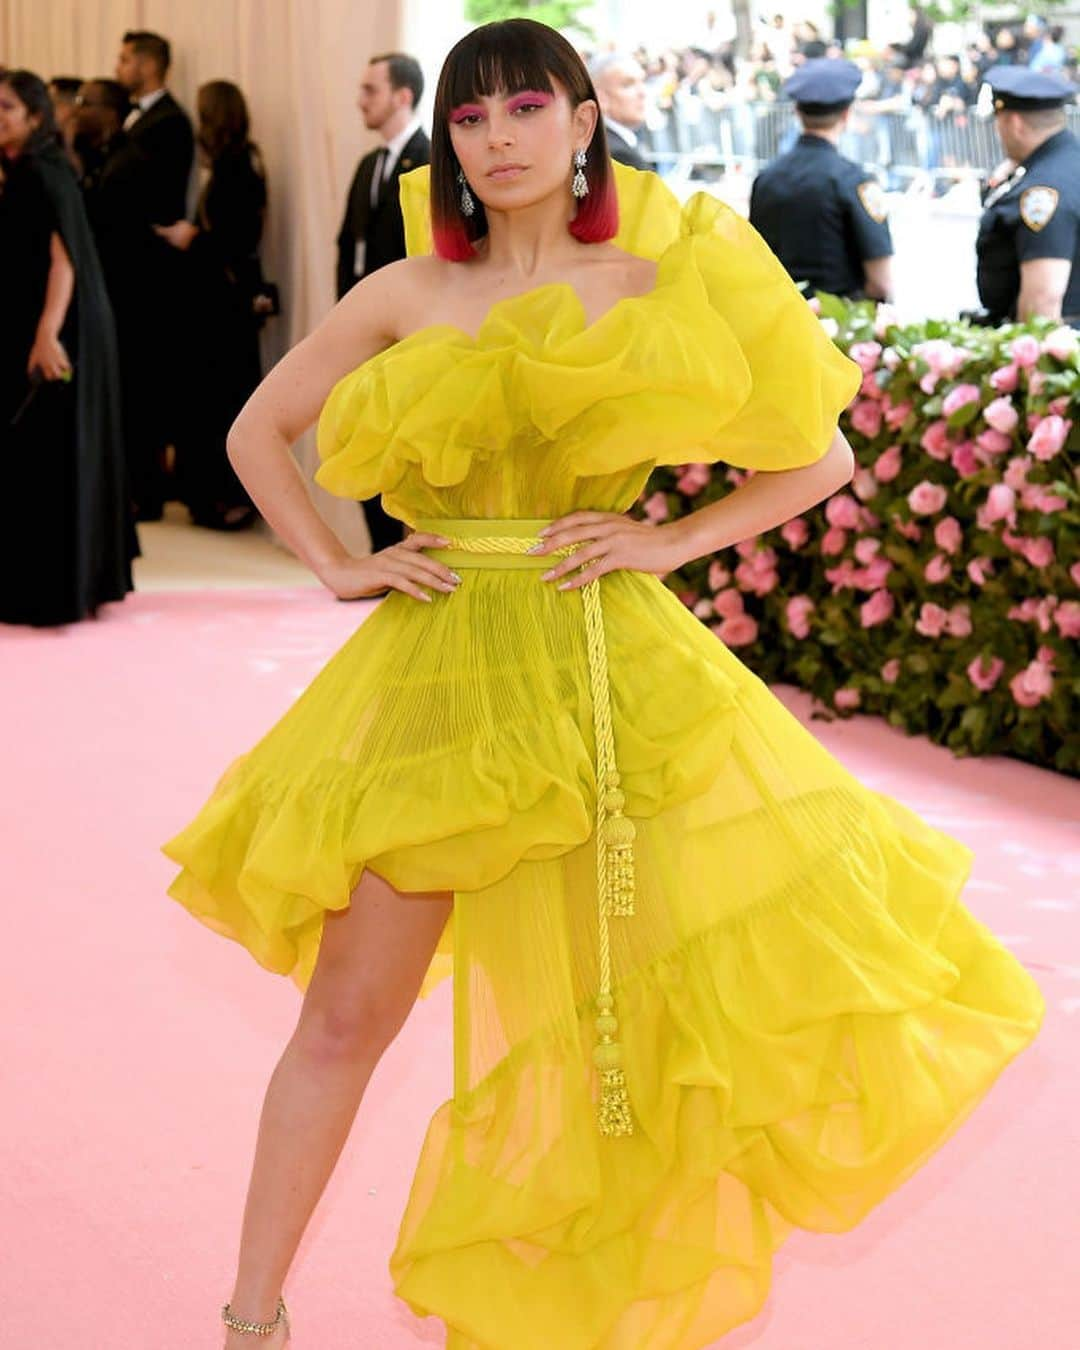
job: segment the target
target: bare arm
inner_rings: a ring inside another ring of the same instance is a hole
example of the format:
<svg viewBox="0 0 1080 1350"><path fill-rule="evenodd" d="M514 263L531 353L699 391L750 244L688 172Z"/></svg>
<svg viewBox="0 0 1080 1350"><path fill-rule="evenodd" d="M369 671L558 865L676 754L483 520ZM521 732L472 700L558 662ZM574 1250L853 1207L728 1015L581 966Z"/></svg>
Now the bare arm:
<svg viewBox="0 0 1080 1350"><path fill-rule="evenodd" d="M39 367L47 380L58 380L70 369L70 362L59 338L74 292L75 274L69 255L60 235L54 231L50 238L50 265L43 308L39 319L34 342L28 358L27 371Z"/></svg>
<svg viewBox="0 0 1080 1350"><path fill-rule="evenodd" d="M545 581L557 582L561 589L578 589L589 581L619 568L664 576L690 562L755 536L789 520L829 496L853 478L855 463L850 447L838 429L825 455L813 464L801 468L772 472L760 471L732 493L669 524L657 526L616 513L581 511L562 517L542 532L544 543L533 551L545 555L570 545L578 545L577 551L542 574Z"/></svg>
<svg viewBox="0 0 1080 1350"><path fill-rule="evenodd" d="M1063 300L1069 281L1072 265L1071 259L1048 258L1038 258L1020 263L1021 286L1017 304L1018 320L1023 321L1034 316L1053 318L1061 318Z"/></svg>
<svg viewBox="0 0 1080 1350"><path fill-rule="evenodd" d="M893 298L891 256L880 257L863 261L864 276L864 288L868 296L875 299L889 301Z"/></svg>
<svg viewBox="0 0 1080 1350"><path fill-rule="evenodd" d="M369 558L353 559L316 511L290 447L316 420L332 387L344 376L396 340L394 315L400 311L403 292L414 285L409 262L398 262L380 270L354 286L317 329L295 347L272 369L245 405L228 434L228 458L264 518L327 587L342 599L370 595L392 586L422 600L431 599L420 583L444 590L454 590L453 573L418 550L434 546L434 536L418 534Z"/></svg>
<svg viewBox="0 0 1080 1350"><path fill-rule="evenodd" d="M694 511L671 525L681 536L682 565L755 536L786 522L834 493L853 477L855 466L854 456L843 434L838 429L826 454L813 464L800 468L774 472L759 471L749 480L720 500Z"/></svg>

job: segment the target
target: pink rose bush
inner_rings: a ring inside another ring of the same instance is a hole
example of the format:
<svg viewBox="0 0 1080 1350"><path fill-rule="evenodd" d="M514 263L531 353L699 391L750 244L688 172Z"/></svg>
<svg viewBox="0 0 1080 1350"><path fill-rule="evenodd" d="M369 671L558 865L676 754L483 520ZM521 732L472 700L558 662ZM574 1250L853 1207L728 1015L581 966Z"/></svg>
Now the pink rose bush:
<svg viewBox="0 0 1080 1350"><path fill-rule="evenodd" d="M876 713L962 753L1005 753L1080 774L1080 745L1075 708L1080 681L1080 347L1076 331L1040 319L995 330L937 321L905 326L886 307L816 296L823 328L861 371L860 389L840 423L858 461L855 474L833 497L758 537L671 574L671 588L763 679L798 683L813 693L823 716ZM744 470L688 463L655 471L639 503L640 514L659 526L723 496L746 478Z"/></svg>

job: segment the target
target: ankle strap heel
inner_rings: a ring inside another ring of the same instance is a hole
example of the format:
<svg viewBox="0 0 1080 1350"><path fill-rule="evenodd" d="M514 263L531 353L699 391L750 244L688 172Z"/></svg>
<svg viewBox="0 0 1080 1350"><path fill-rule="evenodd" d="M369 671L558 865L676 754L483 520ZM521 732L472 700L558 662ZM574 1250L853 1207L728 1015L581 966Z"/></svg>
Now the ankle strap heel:
<svg viewBox="0 0 1080 1350"><path fill-rule="evenodd" d="M223 1323L228 1328L243 1334L264 1337L272 1335L283 1324L288 1327L287 1309L283 1298L279 1297L276 1314L272 1321L259 1323L236 1318L231 1311L231 1305L227 1302L223 1307L221 1313Z"/></svg>

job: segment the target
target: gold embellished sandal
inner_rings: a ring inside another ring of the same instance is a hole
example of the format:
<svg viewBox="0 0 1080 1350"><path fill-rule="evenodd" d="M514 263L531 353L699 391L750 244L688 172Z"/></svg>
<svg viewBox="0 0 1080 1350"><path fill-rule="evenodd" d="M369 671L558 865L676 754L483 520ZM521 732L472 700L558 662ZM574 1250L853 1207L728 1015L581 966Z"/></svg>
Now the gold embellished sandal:
<svg viewBox="0 0 1080 1350"><path fill-rule="evenodd" d="M283 1298L279 1297L276 1314L271 1322L256 1322L239 1319L232 1314L230 1304L226 1302L221 1311L222 1320L226 1327L243 1334L264 1337L272 1335L283 1324L288 1332L289 1328L287 1309Z"/></svg>

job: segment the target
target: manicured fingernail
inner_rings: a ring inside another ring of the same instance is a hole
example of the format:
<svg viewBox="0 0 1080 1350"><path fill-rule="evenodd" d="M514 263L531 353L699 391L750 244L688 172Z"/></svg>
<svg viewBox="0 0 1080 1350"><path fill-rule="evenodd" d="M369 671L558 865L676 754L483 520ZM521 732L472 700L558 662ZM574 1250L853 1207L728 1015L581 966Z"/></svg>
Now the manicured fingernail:
<svg viewBox="0 0 1080 1350"><path fill-rule="evenodd" d="M454 582L460 584L462 580L461 576L452 570L450 574Z"/></svg>
<svg viewBox="0 0 1080 1350"><path fill-rule="evenodd" d="M537 554L541 552L543 547L543 544L537 544L526 550L526 554Z"/></svg>
<svg viewBox="0 0 1080 1350"><path fill-rule="evenodd" d="M538 533L541 538L546 537L549 533L552 527L548 526L550 527L545 527L539 530Z"/></svg>
<svg viewBox="0 0 1080 1350"><path fill-rule="evenodd" d="M546 581L552 580L555 575L555 569L550 569L542 575L542 579Z"/></svg>
<svg viewBox="0 0 1080 1350"><path fill-rule="evenodd" d="M450 541L446 538L441 536L436 536L438 546L445 547L449 546Z"/></svg>
<svg viewBox="0 0 1080 1350"><path fill-rule="evenodd" d="M571 581L567 580L559 584L557 589L562 590L568 589L571 585Z"/></svg>

